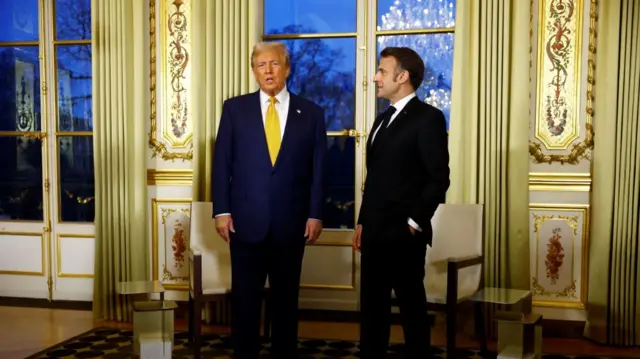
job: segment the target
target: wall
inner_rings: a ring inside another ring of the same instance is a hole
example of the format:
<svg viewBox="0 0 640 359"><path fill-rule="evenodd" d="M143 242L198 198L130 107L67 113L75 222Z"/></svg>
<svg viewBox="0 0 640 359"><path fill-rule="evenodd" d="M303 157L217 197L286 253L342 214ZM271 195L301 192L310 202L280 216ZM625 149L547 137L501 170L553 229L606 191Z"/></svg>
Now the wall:
<svg viewBox="0 0 640 359"><path fill-rule="evenodd" d="M530 173L530 214L531 286L534 296L536 306L584 309L586 302L588 271L589 231L592 150L594 133L592 124L594 91L596 8L598 0L532 0L531 35L532 39L531 58Z"/></svg>

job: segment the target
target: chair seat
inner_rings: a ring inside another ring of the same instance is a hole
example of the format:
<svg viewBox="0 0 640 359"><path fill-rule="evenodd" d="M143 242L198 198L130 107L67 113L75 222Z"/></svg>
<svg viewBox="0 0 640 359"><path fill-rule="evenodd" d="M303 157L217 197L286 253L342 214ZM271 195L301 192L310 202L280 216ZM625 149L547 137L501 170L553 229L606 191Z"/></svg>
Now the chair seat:
<svg viewBox="0 0 640 359"><path fill-rule="evenodd" d="M202 286L202 291L203 295L224 294L231 292L231 283L230 279L228 280L209 280L203 279Z"/></svg>
<svg viewBox="0 0 640 359"><path fill-rule="evenodd" d="M446 304L446 290L442 290L441 288L426 287L427 302L437 304ZM458 301L461 301L470 297L477 292L477 288L467 288L463 287L459 288L458 297ZM396 298L394 290L392 292L392 298Z"/></svg>

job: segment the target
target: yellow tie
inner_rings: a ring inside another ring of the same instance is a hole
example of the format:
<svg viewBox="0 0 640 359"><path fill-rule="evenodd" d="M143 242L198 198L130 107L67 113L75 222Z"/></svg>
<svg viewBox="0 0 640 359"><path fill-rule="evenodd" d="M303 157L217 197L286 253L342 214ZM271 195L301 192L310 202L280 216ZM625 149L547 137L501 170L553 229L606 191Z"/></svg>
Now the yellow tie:
<svg viewBox="0 0 640 359"><path fill-rule="evenodd" d="M267 143L272 164L274 166L281 144L281 134L279 117L275 107L275 103L278 100L274 97L269 97L270 104L266 113L266 119L265 128Z"/></svg>

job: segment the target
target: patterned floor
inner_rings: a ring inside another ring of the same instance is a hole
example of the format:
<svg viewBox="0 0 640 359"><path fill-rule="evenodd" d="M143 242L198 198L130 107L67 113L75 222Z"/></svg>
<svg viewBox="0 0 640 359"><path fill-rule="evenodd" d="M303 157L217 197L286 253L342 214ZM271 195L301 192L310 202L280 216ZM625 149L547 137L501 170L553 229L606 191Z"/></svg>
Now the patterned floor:
<svg viewBox="0 0 640 359"><path fill-rule="evenodd" d="M109 328L97 328L32 356L26 359L44 359L59 358L63 359L82 358L103 358L108 359L137 358L133 353L132 342L132 331ZM357 342L308 339L301 339L299 343L301 359L314 358L360 358ZM202 358L229 359L231 350L228 336L209 334L204 336L203 341ZM175 335L173 358L185 359L193 357L187 338L187 333L179 332ZM390 345L389 358L402 358L403 344ZM460 350L458 358L481 358L475 350ZM550 359L573 359L578 357L555 355L544 355L543 358ZM444 351L440 348L434 348L436 358L446 358ZM263 358L269 358L269 348L266 344L263 353ZM493 353L490 358L496 358Z"/></svg>

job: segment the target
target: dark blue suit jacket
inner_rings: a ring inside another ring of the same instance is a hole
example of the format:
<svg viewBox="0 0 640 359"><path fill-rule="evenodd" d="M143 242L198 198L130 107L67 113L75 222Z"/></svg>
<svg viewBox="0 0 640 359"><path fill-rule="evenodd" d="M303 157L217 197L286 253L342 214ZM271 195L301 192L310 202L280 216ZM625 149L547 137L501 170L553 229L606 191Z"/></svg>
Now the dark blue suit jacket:
<svg viewBox="0 0 640 359"><path fill-rule="evenodd" d="M305 224L309 218L322 220L325 180L325 166L327 146L324 110L314 103L290 93L288 116L280 150L275 165L272 166L268 151L260 102L260 91L232 98L224 102L214 149L212 183L213 216L224 213L231 213L236 233L230 233L232 240L247 242L259 242L264 240L269 232L279 242L304 241Z"/></svg>

